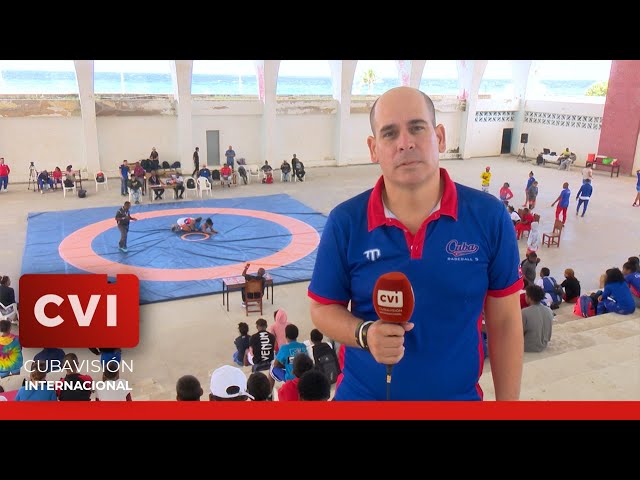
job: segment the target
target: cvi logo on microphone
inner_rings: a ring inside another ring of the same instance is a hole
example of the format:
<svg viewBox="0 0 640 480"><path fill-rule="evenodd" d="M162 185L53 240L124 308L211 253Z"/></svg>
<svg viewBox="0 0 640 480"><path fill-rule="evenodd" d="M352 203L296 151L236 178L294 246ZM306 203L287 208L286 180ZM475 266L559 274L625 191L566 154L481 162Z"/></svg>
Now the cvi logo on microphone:
<svg viewBox="0 0 640 480"><path fill-rule="evenodd" d="M404 305L403 300L403 291L378 290L377 301L378 305L382 307L397 308L403 308Z"/></svg>
<svg viewBox="0 0 640 480"><path fill-rule="evenodd" d="M55 274L49 275L27 274L20 277L20 341L23 346L33 348L55 347L60 348L131 348L137 346L139 339L139 280L135 275L129 274L117 275L115 283L108 283L107 275L91 274Z"/></svg>

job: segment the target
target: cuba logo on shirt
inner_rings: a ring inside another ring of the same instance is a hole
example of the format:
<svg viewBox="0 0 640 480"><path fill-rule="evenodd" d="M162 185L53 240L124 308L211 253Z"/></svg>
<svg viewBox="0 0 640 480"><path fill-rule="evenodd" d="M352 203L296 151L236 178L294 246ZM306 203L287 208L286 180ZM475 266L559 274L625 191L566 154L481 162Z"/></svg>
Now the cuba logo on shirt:
<svg viewBox="0 0 640 480"><path fill-rule="evenodd" d="M470 258L461 258L475 253L479 250L479 246L476 244L464 242L460 242L456 239L452 239L446 244L445 251L449 254L453 256L453 258L449 257L448 260L463 260L470 261L475 260ZM475 261L479 260L476 256Z"/></svg>

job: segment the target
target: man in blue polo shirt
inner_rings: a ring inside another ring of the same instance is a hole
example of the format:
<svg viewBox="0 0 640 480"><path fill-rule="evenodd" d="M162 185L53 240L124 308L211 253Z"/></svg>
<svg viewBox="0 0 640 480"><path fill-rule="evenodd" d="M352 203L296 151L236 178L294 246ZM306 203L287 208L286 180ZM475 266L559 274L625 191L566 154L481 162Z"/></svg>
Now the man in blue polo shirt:
<svg viewBox="0 0 640 480"><path fill-rule="evenodd" d="M563 189L558 197L551 205L553 207L557 202L558 204L555 216L558 221L560 220L560 214L561 212L563 217L562 222L563 226L566 222L567 210L569 203L571 194L568 182L563 183Z"/></svg>
<svg viewBox="0 0 640 480"><path fill-rule="evenodd" d="M435 111L431 99L417 89L399 86L387 92L374 103L370 116L373 135L368 138L371 160L381 165L382 175L375 187L339 205L331 212L323 232L309 291L312 321L321 332L346 346L342 381L335 395L335 400L384 400L386 396L386 364L394 365L391 400L479 400L483 397L478 381L482 372L484 357L481 329L484 309L496 400L515 400L519 398L524 343L519 298L522 285L517 244L509 215L501 202L474 189L454 183L444 169L439 168L439 155L446 147L444 126L435 124ZM372 302L372 293L376 281L381 275L392 271L402 271L411 281L415 295L415 308L409 323L395 324L378 320Z"/></svg>

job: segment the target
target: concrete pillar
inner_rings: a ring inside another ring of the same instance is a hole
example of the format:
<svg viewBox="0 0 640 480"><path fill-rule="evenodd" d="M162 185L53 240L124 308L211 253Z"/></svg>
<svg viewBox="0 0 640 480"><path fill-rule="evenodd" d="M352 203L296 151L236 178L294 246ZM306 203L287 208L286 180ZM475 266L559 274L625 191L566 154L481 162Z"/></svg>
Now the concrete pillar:
<svg viewBox="0 0 640 480"><path fill-rule="evenodd" d="M410 84L411 70L412 60L396 60L395 63L397 69L398 77L401 86L409 86Z"/></svg>
<svg viewBox="0 0 640 480"><path fill-rule="evenodd" d="M262 157L259 162L259 166L263 164L266 159L270 165L274 166L274 133L277 101L276 92L278 75L280 60L259 60L255 62L258 80L259 98L263 105L262 130L262 147L261 149Z"/></svg>
<svg viewBox="0 0 640 480"><path fill-rule="evenodd" d="M410 86L414 88L419 88L424 69L426 62L425 60L411 60Z"/></svg>
<svg viewBox="0 0 640 480"><path fill-rule="evenodd" d="M193 152L196 148L193 144L192 109L191 92L193 60L176 60L171 63L171 73L174 92L174 97L176 101L178 137L177 158L181 162L183 172L188 172L192 170Z"/></svg>
<svg viewBox="0 0 640 480"><path fill-rule="evenodd" d="M612 60L607 95L604 110L597 154L610 156L618 159L621 174L627 174L636 175L633 169L640 128L640 61L634 60Z"/></svg>
<svg viewBox="0 0 640 480"><path fill-rule="evenodd" d="M337 166L343 166L348 164L349 160L346 156L346 140L348 136L348 129L350 118L351 96L352 85L357 63L357 61L351 60L333 60L329 62L332 76L333 94L333 98L337 100L338 104L338 109L336 113L334 136L334 155Z"/></svg>
<svg viewBox="0 0 640 480"><path fill-rule="evenodd" d="M74 62L79 91L79 97L81 106L82 128L82 157L77 163L72 161L73 167L81 169L86 167L89 174L90 179L99 171L104 169L100 163L99 153L94 88L94 64L93 60L75 60Z"/></svg>
<svg viewBox="0 0 640 480"><path fill-rule="evenodd" d="M488 60L460 60L458 63L459 87L459 98L466 100L466 107L463 113L460 132L460 154L463 159L470 158L471 154L471 146L473 143L473 130L477 105L477 99L480 85Z"/></svg>
<svg viewBox="0 0 640 480"><path fill-rule="evenodd" d="M513 155L517 155L521 151L522 147L520 140L521 133L528 133L525 127L525 123L526 92L532 64L532 60L514 60L512 63L513 71L514 93L515 97L519 100L519 107L514 116L514 125L510 150Z"/></svg>

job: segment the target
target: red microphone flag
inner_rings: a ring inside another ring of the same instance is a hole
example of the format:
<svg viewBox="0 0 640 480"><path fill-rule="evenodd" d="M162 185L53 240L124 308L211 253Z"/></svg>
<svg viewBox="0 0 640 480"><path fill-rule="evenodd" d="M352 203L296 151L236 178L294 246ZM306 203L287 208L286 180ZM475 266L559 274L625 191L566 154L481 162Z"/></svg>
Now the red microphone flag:
<svg viewBox="0 0 640 480"><path fill-rule="evenodd" d="M373 296L373 302L376 313L381 320L394 323L404 323L409 321L413 313L415 302L413 290L410 282L406 275L400 272L390 272L379 277L374 287Z"/></svg>

